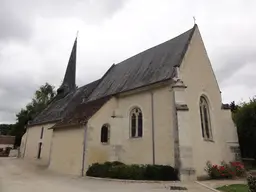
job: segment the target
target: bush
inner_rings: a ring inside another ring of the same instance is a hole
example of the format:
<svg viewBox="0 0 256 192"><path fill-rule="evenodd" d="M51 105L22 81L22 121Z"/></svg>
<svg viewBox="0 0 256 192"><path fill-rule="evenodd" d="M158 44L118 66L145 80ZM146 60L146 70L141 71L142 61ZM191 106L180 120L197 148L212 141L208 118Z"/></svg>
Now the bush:
<svg viewBox="0 0 256 192"><path fill-rule="evenodd" d="M86 173L87 176L114 178L118 179L137 180L178 180L178 173L173 167L165 165L126 165L120 162L106 162L102 164L96 163L95 163L90 166Z"/></svg>
<svg viewBox="0 0 256 192"><path fill-rule="evenodd" d="M249 189L250 192L256 192L256 177L255 177L251 175L250 174L247 178L247 181Z"/></svg>
<svg viewBox="0 0 256 192"><path fill-rule="evenodd" d="M215 179L225 179L237 177L242 177L243 175L244 177L245 171L243 164L239 162L231 162L228 164L223 161L221 164L221 166L217 165L212 165L210 161L208 161L206 165L205 171L207 172L210 178Z"/></svg>

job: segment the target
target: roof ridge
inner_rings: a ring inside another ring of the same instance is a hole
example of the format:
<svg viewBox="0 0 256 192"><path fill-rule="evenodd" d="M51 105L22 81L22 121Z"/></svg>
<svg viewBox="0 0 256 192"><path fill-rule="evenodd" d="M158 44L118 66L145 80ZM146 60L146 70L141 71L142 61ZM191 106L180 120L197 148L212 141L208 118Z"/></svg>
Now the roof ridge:
<svg viewBox="0 0 256 192"><path fill-rule="evenodd" d="M178 66L180 66L187 51L192 38L196 28L198 27L197 24L194 24L193 28L189 30L190 31L191 30L190 35L188 39L187 43L186 43L182 53L181 54L180 60L177 65Z"/></svg>
<svg viewBox="0 0 256 192"><path fill-rule="evenodd" d="M191 34L193 34L195 29L197 26L197 24L195 24L192 28L172 38L156 45L152 47L138 53L116 64L114 65L117 66L123 63L129 59L133 59L132 58L144 53L148 51L156 48L157 47L162 45L166 43L174 40L180 37L189 32L191 32ZM192 39L190 38L188 41L189 41Z"/></svg>

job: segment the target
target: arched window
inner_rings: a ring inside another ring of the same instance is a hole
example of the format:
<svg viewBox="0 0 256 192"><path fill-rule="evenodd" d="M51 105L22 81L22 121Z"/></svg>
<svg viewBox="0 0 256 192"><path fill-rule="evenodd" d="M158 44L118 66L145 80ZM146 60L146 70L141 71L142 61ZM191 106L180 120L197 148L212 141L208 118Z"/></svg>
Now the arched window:
<svg viewBox="0 0 256 192"><path fill-rule="evenodd" d="M202 134L203 138L208 139L206 140L211 140L213 139L212 134L210 118L209 108L206 98L203 96L201 96L200 99L200 116L201 122Z"/></svg>
<svg viewBox="0 0 256 192"><path fill-rule="evenodd" d="M109 143L109 141L110 137L109 139L110 133L110 128L108 124L104 124L101 129L101 142L104 143Z"/></svg>
<svg viewBox="0 0 256 192"><path fill-rule="evenodd" d="M143 133L143 117L142 112L140 108L136 107L137 108L133 108L130 115L130 127L131 137L142 137Z"/></svg>

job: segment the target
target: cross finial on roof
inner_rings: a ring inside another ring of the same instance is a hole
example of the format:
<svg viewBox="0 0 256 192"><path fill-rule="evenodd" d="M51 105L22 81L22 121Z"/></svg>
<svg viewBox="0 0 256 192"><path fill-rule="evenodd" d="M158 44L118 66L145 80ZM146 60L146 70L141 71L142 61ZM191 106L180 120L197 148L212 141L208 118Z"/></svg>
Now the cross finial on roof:
<svg viewBox="0 0 256 192"><path fill-rule="evenodd" d="M193 16L194 24L195 25L196 24L196 20L195 16Z"/></svg>
<svg viewBox="0 0 256 192"><path fill-rule="evenodd" d="M77 30L76 38L78 38L79 30Z"/></svg>

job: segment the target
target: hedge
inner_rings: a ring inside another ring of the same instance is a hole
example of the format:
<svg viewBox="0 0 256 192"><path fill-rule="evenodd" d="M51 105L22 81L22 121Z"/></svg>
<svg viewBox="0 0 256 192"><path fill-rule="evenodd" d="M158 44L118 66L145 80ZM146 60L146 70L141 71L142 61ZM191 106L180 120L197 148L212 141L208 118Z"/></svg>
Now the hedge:
<svg viewBox="0 0 256 192"><path fill-rule="evenodd" d="M116 161L114 162L106 162L102 164L96 163L92 164L88 169L86 173L87 177L88 176L107 178L126 179L129 180L158 180L169 181L178 180L178 174L177 170L170 166L164 165L126 165L123 163Z"/></svg>

